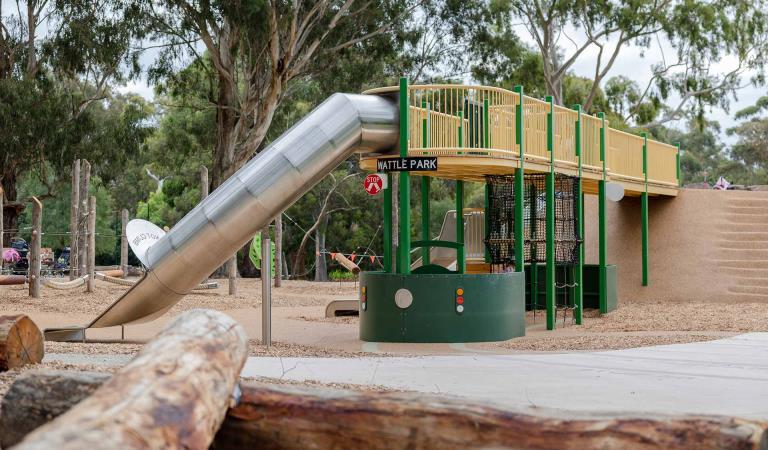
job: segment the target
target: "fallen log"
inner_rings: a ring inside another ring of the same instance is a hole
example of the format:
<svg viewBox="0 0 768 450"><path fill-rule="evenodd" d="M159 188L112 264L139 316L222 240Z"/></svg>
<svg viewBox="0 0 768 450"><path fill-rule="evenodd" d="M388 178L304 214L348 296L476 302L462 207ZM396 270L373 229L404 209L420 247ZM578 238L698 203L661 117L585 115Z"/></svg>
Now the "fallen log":
<svg viewBox="0 0 768 450"><path fill-rule="evenodd" d="M250 382L243 383L240 403L229 411L210 448L221 450L248 448L274 449L338 448L395 449L472 448L581 449L591 448L641 450L659 449L696 450L720 449L759 450L767 438L765 424L732 418L691 416L687 417L631 417L565 416L563 412L518 412L472 401L412 393L392 393L345 391L314 387L301 387ZM14 382L3 401L0 417L0 431L17 430L16 438L4 437L3 445L17 441L25 433L68 409L66 403L75 404L108 379L110 375L61 372L33 372L21 376ZM52 400L44 393L59 391ZM13 411L13 415L7 416L5 411Z"/></svg>
<svg viewBox="0 0 768 450"><path fill-rule="evenodd" d="M0 372L22 366L28 364L35 364L41 362L44 354L44 346L42 333L32 320L25 315L11 315L7 316L0 316Z"/></svg>
<svg viewBox="0 0 768 450"><path fill-rule="evenodd" d="M26 283L27 279L25 275L0 275L0 285L22 285Z"/></svg>
<svg viewBox="0 0 768 450"><path fill-rule="evenodd" d="M332 258L335 260L346 269L354 274L359 274L360 270L359 266L351 260L347 258L341 253L335 253Z"/></svg>
<svg viewBox="0 0 768 450"><path fill-rule="evenodd" d="M62 415L31 433L14 448L23 449L115 449L176 448L203 449L209 446L231 403L239 373L247 356L247 337L242 327L229 317L219 312L208 310L193 310L180 315L143 348L137 356L87 398ZM3 414L18 414L13 406L3 405Z"/></svg>

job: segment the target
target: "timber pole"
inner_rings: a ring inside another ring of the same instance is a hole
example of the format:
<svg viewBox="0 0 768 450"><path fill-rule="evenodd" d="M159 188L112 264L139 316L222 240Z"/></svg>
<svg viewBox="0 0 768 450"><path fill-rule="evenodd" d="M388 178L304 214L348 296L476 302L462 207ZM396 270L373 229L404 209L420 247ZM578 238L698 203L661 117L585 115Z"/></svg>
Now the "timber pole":
<svg viewBox="0 0 768 450"><path fill-rule="evenodd" d="M87 398L49 423L33 431L15 448L19 450L32 449L156 449L164 448L207 449L224 419L228 408L237 401L238 394L234 394L240 372L248 354L247 335L241 326L227 315L215 311L198 309L181 314L142 349L138 355Z"/></svg>
<svg viewBox="0 0 768 450"><path fill-rule="evenodd" d="M87 287L86 291L90 293L94 292L95 280L95 259L96 247L95 243L96 227L96 196L90 196L88 203L87 239L88 240L87 251L87 272L88 276L87 283Z"/></svg>
<svg viewBox="0 0 768 450"><path fill-rule="evenodd" d="M123 272L123 277L127 279L128 273L128 244L126 231L129 218L129 213L127 209L123 209L121 212L121 234L120 238L121 242L120 247L120 268Z"/></svg>
<svg viewBox="0 0 768 450"><path fill-rule="evenodd" d="M87 237L88 202L91 165L86 159L81 160L79 189L78 226L78 275L81 276L87 274L87 248L88 244Z"/></svg>
<svg viewBox="0 0 768 450"><path fill-rule="evenodd" d="M208 169L204 166L200 166L200 184L201 196L200 201L204 200L209 194L209 178ZM207 282L209 278L206 278L203 282Z"/></svg>
<svg viewBox="0 0 768 450"><path fill-rule="evenodd" d="M29 265L28 269L29 295L34 298L40 298L40 283L41 261L41 244L42 234L41 230L42 218L42 203L35 197L33 197L31 202L33 206L32 215L32 223L31 244L29 250Z"/></svg>
<svg viewBox="0 0 768 450"><path fill-rule="evenodd" d="M70 281L78 277L78 245L79 201L80 165L80 159L76 159L73 163L72 169L71 182L70 230L70 246L69 275Z"/></svg>
<svg viewBox="0 0 768 450"><path fill-rule="evenodd" d="M759 449L768 438L764 424L756 421L716 416L608 415L571 414L567 417L556 411L541 410L534 412L506 409L490 404L411 392L371 392L247 382L242 385L242 395L238 404L230 408L210 447L221 450L250 448L281 449L332 448L363 448L372 450L454 448L564 449L575 450L598 448L605 450L685 450ZM58 417L96 392L111 379L110 374L87 372L48 371L27 371L16 378L2 401L2 409L14 413L0 415L0 445L6 448L16 444L28 433Z"/></svg>
<svg viewBox="0 0 768 450"><path fill-rule="evenodd" d="M228 291L229 295L233 296L237 295L237 273L238 275L237 266L237 252L227 263L228 275Z"/></svg>

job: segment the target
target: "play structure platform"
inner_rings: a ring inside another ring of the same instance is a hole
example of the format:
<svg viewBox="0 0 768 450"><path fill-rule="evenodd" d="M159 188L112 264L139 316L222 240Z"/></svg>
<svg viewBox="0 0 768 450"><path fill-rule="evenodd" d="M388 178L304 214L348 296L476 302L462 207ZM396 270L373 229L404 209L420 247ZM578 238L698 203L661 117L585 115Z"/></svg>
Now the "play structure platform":
<svg viewBox="0 0 768 450"><path fill-rule="evenodd" d="M48 340L83 340L86 329L149 321L165 313L270 222L350 156L360 152L362 169L381 172L383 213L384 271L360 274L360 339L372 341L431 342L460 342L508 339L525 333L525 309L545 309L547 328L554 328L557 311L571 312L575 322L580 325L585 298L595 296L601 313L615 307L615 272L607 263L606 200L619 201L625 195L642 197L642 283L647 284L647 213L649 196L677 196L679 181L679 148L612 128L601 113L595 116L555 105L550 97L543 101L525 96L520 85L512 91L491 87L450 85L409 86L404 78L399 86L371 90L362 95L334 94L217 188L167 233L149 223L132 221L128 231L131 248L147 269L145 276L89 324L45 330ZM431 178L454 179L456 202L453 233L442 231L436 240L429 229ZM584 194L598 195L599 264L592 269L584 267ZM482 214L464 211L464 182L484 182L486 199ZM418 239L411 239L411 175L420 181L422 220ZM398 223L393 223L394 194L399 208ZM471 241L482 245L467 245L466 233L477 234ZM396 194L389 181L396 175L399 180ZM392 240L395 225L399 230L397 243Z"/></svg>

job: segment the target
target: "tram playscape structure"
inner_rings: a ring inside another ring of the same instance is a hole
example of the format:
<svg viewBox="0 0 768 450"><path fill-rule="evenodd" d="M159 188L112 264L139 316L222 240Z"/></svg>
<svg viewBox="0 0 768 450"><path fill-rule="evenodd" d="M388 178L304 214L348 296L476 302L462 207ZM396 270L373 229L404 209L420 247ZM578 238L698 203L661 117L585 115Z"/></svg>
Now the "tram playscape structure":
<svg viewBox="0 0 768 450"><path fill-rule="evenodd" d="M570 109L554 105L550 96L544 101L525 96L521 85L510 91L498 88L449 85L410 85L402 78L399 86L369 90L365 94L397 97L399 116L399 153L362 154L361 167L383 178L384 270L362 273L360 281L360 339L367 341L400 342L471 342L504 340L525 335L526 310L545 310L547 329L554 329L561 310L564 320L569 310L574 323L581 324L585 305L605 313L617 307L616 267L607 264L606 201L619 201L624 196L641 196L642 260L642 285L648 284L648 196L677 196L680 182L679 148L611 128L602 113L592 116L582 113L578 105ZM430 185L432 178L455 180L454 229L434 239L430 225ZM598 265L584 265L584 195L598 195ZM411 178L417 178L420 185L422 217L420 240L411 239ZM464 209L464 182L485 183L485 206L481 211ZM393 194L398 207L398 241L393 243ZM398 173L397 193L390 178ZM453 255L452 263L447 265L446 253Z"/></svg>

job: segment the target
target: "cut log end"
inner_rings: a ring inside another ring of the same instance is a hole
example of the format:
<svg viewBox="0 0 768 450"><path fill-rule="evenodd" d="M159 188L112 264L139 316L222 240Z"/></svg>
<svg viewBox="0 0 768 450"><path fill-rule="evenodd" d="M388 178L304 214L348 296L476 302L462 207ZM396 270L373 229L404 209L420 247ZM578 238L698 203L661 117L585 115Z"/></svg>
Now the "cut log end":
<svg viewBox="0 0 768 450"><path fill-rule="evenodd" d="M42 361L44 354L44 346L42 333L32 320L25 315L14 315L12 316L0 316L0 372L30 364L36 364Z"/></svg>

